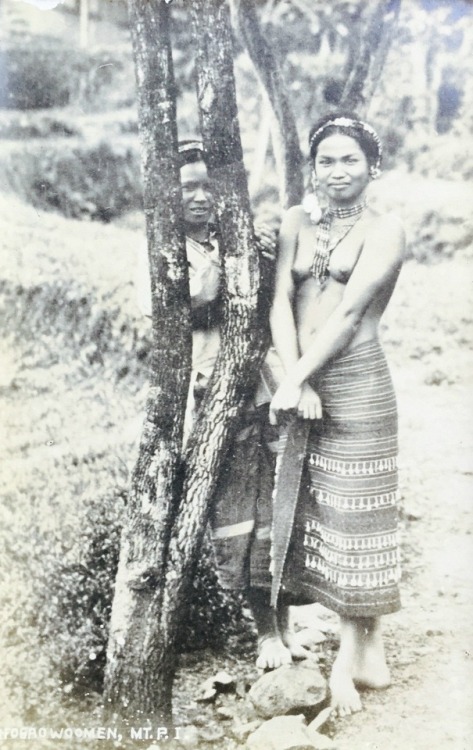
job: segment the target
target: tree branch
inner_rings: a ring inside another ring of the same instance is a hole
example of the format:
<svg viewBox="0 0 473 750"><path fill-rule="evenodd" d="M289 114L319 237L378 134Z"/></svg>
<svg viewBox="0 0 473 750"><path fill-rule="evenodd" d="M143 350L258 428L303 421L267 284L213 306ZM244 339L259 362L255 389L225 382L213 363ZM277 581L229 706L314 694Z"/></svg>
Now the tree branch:
<svg viewBox="0 0 473 750"><path fill-rule="evenodd" d="M345 85L339 105L340 109L346 109L355 111L361 116L365 115L378 82L389 51L393 30L399 16L401 0L378 0L370 16L366 33L362 35L358 59L349 76Z"/></svg>
<svg viewBox="0 0 473 750"><path fill-rule="evenodd" d="M296 124L285 89L282 75L271 48L261 30L257 12L253 0L232 0L238 30L259 77L262 85L267 94L272 110L272 134L273 148L280 177L280 192L282 205L285 209L301 202L303 194L302 158Z"/></svg>

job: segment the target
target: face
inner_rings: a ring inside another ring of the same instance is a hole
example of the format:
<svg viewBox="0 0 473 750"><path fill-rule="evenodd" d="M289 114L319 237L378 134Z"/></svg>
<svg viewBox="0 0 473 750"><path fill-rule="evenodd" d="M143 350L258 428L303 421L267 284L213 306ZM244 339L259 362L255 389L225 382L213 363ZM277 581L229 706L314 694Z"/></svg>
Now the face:
<svg viewBox="0 0 473 750"><path fill-rule="evenodd" d="M369 182L369 166L367 158L357 141L352 137L341 134L334 134L319 142L314 163L316 176L320 187L326 195L330 204L349 207L359 202Z"/></svg>
<svg viewBox="0 0 473 750"><path fill-rule="evenodd" d="M194 226L201 226L207 224L211 217L214 201L210 183L208 176L206 167L203 161L196 162L184 165L180 170L180 174L184 220L188 224Z"/></svg>

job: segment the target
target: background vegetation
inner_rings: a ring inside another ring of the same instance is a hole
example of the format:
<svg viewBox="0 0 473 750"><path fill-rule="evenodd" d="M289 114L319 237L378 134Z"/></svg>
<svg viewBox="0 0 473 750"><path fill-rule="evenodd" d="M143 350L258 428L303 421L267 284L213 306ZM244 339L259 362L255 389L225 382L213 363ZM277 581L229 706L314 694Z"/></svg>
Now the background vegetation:
<svg viewBox="0 0 473 750"><path fill-rule="evenodd" d="M96 0L91 13L86 46L81 47L76 3L66 2L54 11L42 12L25 3L3 2L0 6L0 158L2 249L5 260L0 280L5 359L0 385L6 428L6 462L0 478L3 499L0 548L3 575L0 591L3 612L5 723L33 723L60 715L67 724L75 716L99 717L100 693L120 525L145 399L150 330L135 304L134 277L136 250L144 242L134 78L124 3ZM411 0L404 3L399 27L369 114L385 142L385 176L374 186L372 200L401 214L408 231L410 258L384 325L384 338L402 390L414 382L425 388L453 388L468 382L471 315L468 298L473 230L471 220L473 159L471 147L473 100L473 36L471 7L465 2ZM366 3L262 0L259 4L264 31L278 52L303 146L312 120L336 102L362 32ZM280 213L266 107L252 66L237 42L236 67L243 141L255 214L277 225ZM194 619L183 640L186 648L222 646L240 655L251 642L251 628L226 629L229 602L223 599L215 582L198 579ZM181 137L197 132L191 42L183 2L174 1L175 60L179 93L179 127ZM414 488L419 481L414 464L405 456L406 527ZM211 589L215 617L207 619L199 602ZM241 602L232 602L233 611L248 624ZM263 170L259 167L261 151L266 154Z"/></svg>

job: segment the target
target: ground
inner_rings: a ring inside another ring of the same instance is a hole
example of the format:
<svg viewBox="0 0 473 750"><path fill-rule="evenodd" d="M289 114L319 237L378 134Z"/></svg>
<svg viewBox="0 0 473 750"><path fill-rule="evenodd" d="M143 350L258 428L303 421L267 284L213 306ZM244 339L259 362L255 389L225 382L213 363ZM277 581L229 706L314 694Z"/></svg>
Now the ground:
<svg viewBox="0 0 473 750"><path fill-rule="evenodd" d="M468 258L460 253L429 265L407 262L381 332L398 394L400 423L403 554L402 611L386 619L387 654L394 681L388 691L363 693L364 712L326 725L339 750L468 750L473 732L473 574L471 486L472 463L471 390L471 273ZM45 297L31 295L19 318L12 318L7 306L6 319L15 320L17 331L8 329L4 344L5 362L0 385L7 461L2 463L1 484L6 500L2 513L2 562L11 582L1 587L5 637L4 664L8 687L1 725L51 725L59 720L98 724L100 697L92 693L85 704L70 697L70 686L62 684L60 691L37 655L51 647L51 643L33 644L35 624L22 618L36 573L32 546L43 538L60 549L74 548L82 530L75 519L94 491L98 497L126 484L146 389L143 375L118 378L111 365L93 358L88 341L71 341L84 324L80 317L64 318L64 335L47 338L42 317ZM59 279L92 288L103 286L102 300L121 294L130 317L139 315L133 307L132 262L142 232L123 226L101 226L34 211L8 198L1 222L6 259L5 290L18 283L26 290ZM199 723L200 747L235 748L230 719L217 710L226 704L202 705L194 702L201 682L222 668L237 676L242 691L256 676L250 642L242 648L234 644L224 653L195 652L184 657L176 685L176 723ZM318 649L323 670L329 669L337 642L331 638ZM54 747L45 743L4 742L14 750ZM233 698L232 713L242 712L243 700ZM11 675L18 675L14 692L11 688ZM81 359L81 346L91 356ZM7 305L17 305L10 294Z"/></svg>

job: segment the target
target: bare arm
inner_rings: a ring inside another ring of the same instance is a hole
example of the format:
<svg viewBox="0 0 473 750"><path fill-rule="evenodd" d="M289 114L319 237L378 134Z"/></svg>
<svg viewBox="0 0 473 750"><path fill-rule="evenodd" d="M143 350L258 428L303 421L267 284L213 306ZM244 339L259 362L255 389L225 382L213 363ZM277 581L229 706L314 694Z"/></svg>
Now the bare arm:
<svg viewBox="0 0 473 750"><path fill-rule="evenodd" d="M276 271L274 298L270 314L270 323L273 343L284 367L286 373L296 364L300 356L297 334L292 305L294 293L294 286L292 274L292 269L297 246L297 237L301 222L301 207L295 207L288 210L283 218L280 230L279 241L279 250Z"/></svg>
<svg viewBox="0 0 473 750"><path fill-rule="evenodd" d="M341 301L321 329L315 335L308 350L286 374L295 386L301 386L307 378L318 371L330 360L346 347L354 337L368 308L384 291L388 294L392 288L400 271L404 254L405 243L404 230L396 217L386 215L375 220L367 231L362 252L348 283Z"/></svg>
<svg viewBox="0 0 473 750"><path fill-rule="evenodd" d="M321 416L320 402L314 404L314 393L307 393L308 385L306 381L310 376L317 372L348 345L355 335L369 306L384 293L388 297L394 285L402 264L405 244L404 232L401 225L394 217L385 216L375 221L367 232L362 252L345 290L342 300L319 331L315 334L307 351L293 364L286 371L286 376L272 399L270 410L270 420L274 425L277 421L277 412L297 409L302 416L312 418Z"/></svg>

